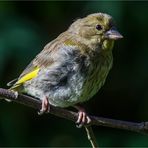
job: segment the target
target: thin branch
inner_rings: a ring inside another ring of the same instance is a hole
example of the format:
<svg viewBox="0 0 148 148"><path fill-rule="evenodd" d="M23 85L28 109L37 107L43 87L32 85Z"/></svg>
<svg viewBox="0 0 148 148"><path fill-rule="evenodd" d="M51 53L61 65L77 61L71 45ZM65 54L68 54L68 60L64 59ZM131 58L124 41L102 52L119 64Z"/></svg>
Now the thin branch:
<svg viewBox="0 0 148 148"><path fill-rule="evenodd" d="M135 122L123 121L122 120L110 119L101 117L91 116L90 114L91 121L89 125L104 126L113 128L120 129L137 132L140 133L148 134L148 122L138 122L140 123ZM20 103L38 110L40 110L41 105L41 101L29 96L21 94L20 93L16 99L16 97L15 93L11 91L6 89L0 88L0 96L1 98L5 98L9 99L18 103ZM56 116L70 120L74 122L76 122L77 118L77 113L70 111L66 109L56 107L52 106L50 108L50 113Z"/></svg>
<svg viewBox="0 0 148 148"><path fill-rule="evenodd" d="M85 131L86 129L88 139L90 142L92 146L92 148L99 148L97 142L97 141L94 134L91 126L85 126Z"/></svg>

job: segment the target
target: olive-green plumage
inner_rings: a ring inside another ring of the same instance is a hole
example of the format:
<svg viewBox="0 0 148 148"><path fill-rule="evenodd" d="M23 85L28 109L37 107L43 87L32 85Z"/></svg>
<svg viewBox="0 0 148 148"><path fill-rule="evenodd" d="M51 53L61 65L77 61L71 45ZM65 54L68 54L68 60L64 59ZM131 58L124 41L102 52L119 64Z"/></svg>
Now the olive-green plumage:
<svg viewBox="0 0 148 148"><path fill-rule="evenodd" d="M78 103L86 101L92 97L101 87L104 83L110 69L111 69L113 60L112 54L112 50L114 43L114 41L122 37L116 29L113 20L111 16L103 13L95 13L81 19L76 20L68 29L68 30L59 35L56 39L47 44L44 48L27 67L22 73L18 79L18 81L13 85L11 89L21 92L24 92L37 98L42 100L43 98L48 97L49 103L55 106L64 107L72 106Z"/></svg>

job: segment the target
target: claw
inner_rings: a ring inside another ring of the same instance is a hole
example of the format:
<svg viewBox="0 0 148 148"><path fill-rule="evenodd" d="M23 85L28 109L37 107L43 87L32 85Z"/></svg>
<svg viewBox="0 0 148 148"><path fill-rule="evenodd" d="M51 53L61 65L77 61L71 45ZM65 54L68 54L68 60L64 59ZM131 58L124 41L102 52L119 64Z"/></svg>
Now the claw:
<svg viewBox="0 0 148 148"><path fill-rule="evenodd" d="M42 101L42 108L41 109L38 113L38 115L43 115L41 114L48 113L50 110L50 105L47 97L45 97Z"/></svg>
<svg viewBox="0 0 148 148"><path fill-rule="evenodd" d="M89 116L87 114L85 110L80 107L75 107L79 110L78 114L78 118L76 122L76 126L79 128L81 128L83 125L88 124L92 121L91 120Z"/></svg>
<svg viewBox="0 0 148 148"><path fill-rule="evenodd" d="M18 97L18 92L16 91L14 91L15 99L19 98Z"/></svg>

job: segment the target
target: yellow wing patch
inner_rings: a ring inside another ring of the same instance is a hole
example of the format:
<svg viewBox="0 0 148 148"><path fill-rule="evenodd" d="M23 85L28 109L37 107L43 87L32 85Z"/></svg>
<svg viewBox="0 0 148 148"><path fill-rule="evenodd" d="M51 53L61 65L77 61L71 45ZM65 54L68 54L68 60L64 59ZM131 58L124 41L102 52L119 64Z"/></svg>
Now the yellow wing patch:
<svg viewBox="0 0 148 148"><path fill-rule="evenodd" d="M22 84L23 83L36 77L39 71L39 68L35 68L33 71L25 75L16 82L16 85Z"/></svg>
<svg viewBox="0 0 148 148"><path fill-rule="evenodd" d="M17 89L20 85L21 87L21 84L25 83L25 82L30 80L36 77L40 69L38 67L34 69L34 70L23 76L10 88L12 90Z"/></svg>

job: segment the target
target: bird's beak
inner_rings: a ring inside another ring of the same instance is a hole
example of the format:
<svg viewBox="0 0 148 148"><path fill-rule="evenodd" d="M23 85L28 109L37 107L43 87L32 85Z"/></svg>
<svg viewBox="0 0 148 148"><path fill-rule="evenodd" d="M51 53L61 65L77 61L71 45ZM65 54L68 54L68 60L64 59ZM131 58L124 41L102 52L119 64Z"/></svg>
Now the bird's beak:
<svg viewBox="0 0 148 148"><path fill-rule="evenodd" d="M113 27L105 33L105 38L108 39L113 40L117 40L123 38L123 36L119 33L115 27Z"/></svg>

